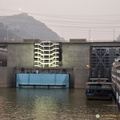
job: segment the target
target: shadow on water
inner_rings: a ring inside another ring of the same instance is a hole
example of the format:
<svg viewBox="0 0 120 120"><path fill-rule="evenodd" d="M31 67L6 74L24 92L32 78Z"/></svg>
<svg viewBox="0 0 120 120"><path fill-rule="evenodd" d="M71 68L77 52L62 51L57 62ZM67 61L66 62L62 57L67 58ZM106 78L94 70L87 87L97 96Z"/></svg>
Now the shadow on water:
<svg viewBox="0 0 120 120"><path fill-rule="evenodd" d="M120 113L116 104L114 100L110 101L87 100L85 94L85 90L83 89L22 89L16 88L18 89L12 88L1 88L0 91L0 108L1 120L50 120L96 120L96 114L100 114L102 116L98 119L100 120L107 119L113 119L113 116L109 116L110 114L113 115L118 115L114 116L114 120L120 119L118 117Z"/></svg>

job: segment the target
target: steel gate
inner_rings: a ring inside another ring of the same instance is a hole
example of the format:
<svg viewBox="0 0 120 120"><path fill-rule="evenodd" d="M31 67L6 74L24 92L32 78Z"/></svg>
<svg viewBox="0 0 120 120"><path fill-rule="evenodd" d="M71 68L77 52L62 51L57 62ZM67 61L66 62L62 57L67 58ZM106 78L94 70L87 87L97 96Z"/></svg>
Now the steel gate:
<svg viewBox="0 0 120 120"><path fill-rule="evenodd" d="M91 63L90 67L91 65L90 70L90 78L108 78L108 80L111 80L111 74L110 70L111 72L111 67L112 63L117 56L120 56L120 47L91 47L91 56L90 65Z"/></svg>

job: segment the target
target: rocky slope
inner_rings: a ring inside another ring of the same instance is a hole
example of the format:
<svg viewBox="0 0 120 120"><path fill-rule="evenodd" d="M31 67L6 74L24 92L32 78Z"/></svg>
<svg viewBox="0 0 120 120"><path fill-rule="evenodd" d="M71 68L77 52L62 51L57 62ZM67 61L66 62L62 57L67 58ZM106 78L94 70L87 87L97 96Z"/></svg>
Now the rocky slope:
<svg viewBox="0 0 120 120"><path fill-rule="evenodd" d="M37 20L25 13L23 13L21 14L9 16L1 16L0 19L0 40L15 40L32 39L49 40L55 41L58 40L58 42L61 38L56 34L58 33L56 33L49 28L43 23Z"/></svg>

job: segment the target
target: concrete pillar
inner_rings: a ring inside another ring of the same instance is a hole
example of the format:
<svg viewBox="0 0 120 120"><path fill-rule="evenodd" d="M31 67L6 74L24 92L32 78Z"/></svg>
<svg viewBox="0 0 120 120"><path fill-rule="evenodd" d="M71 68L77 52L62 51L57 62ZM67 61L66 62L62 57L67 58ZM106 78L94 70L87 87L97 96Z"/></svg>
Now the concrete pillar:
<svg viewBox="0 0 120 120"><path fill-rule="evenodd" d="M88 81L89 77L89 69L88 68L74 67L74 88L86 88L86 82Z"/></svg>

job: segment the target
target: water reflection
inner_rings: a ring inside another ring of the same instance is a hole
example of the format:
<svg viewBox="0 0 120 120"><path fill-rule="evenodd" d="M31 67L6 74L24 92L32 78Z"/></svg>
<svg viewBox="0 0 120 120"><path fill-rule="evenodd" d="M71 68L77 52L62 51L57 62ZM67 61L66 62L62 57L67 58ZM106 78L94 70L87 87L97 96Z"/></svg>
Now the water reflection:
<svg viewBox="0 0 120 120"><path fill-rule="evenodd" d="M97 119L95 115L100 113L101 117L100 116L99 120L109 120L107 119L119 120L118 116L114 116L114 117L111 115L119 115L120 113L117 106L114 101L100 101L86 100L85 91L86 90L80 89L31 89L25 89L5 88L1 88L0 91L0 120L95 120Z"/></svg>

